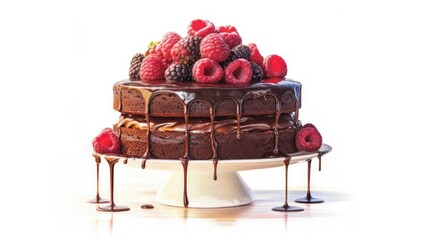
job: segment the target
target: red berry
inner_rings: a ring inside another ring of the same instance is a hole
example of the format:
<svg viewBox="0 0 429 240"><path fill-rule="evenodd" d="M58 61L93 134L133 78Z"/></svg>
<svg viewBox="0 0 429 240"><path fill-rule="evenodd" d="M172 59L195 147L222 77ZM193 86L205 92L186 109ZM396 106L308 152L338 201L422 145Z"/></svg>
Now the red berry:
<svg viewBox="0 0 429 240"><path fill-rule="evenodd" d="M218 34L223 38L225 42L229 47L231 49L241 44L242 42L242 40L239 34L235 32L227 33L229 32L222 32Z"/></svg>
<svg viewBox="0 0 429 240"><path fill-rule="evenodd" d="M321 135L316 128L310 127L304 127L306 128L301 128L297 133L295 137L295 144L298 150L301 151L313 152L318 150L321 147L322 143L322 137Z"/></svg>
<svg viewBox="0 0 429 240"><path fill-rule="evenodd" d="M204 38L203 39L200 44L200 54L202 58L208 58L213 60L217 62L221 62L227 59L230 53L230 49L228 45L226 44L224 40L219 34L215 33L211 33Z"/></svg>
<svg viewBox="0 0 429 240"><path fill-rule="evenodd" d="M196 20L191 21L188 27L188 35L191 36L195 36L204 38L206 36L211 33L214 33L215 31L215 27L213 23L207 20L196 19Z"/></svg>
<svg viewBox="0 0 429 240"><path fill-rule="evenodd" d="M149 55L157 53L156 52L156 48L159 43L160 42L157 42L151 41L146 52L145 53L145 57Z"/></svg>
<svg viewBox="0 0 429 240"><path fill-rule="evenodd" d="M159 42L155 48L155 54L158 58L162 59L164 58L161 50L161 45Z"/></svg>
<svg viewBox="0 0 429 240"><path fill-rule="evenodd" d="M236 84L247 84L251 82L253 72L252 69L251 64L246 59L238 58L240 59L236 59L229 64L225 69L225 80L227 83Z"/></svg>
<svg viewBox="0 0 429 240"><path fill-rule="evenodd" d="M165 58L169 60L173 60L172 59L170 52L176 42L177 43L181 39L180 35L174 32L169 32L165 34L160 42L160 49L162 53L163 58Z"/></svg>
<svg viewBox="0 0 429 240"><path fill-rule="evenodd" d="M144 81L150 81L166 79L164 77L164 73L166 69L166 63L163 63L163 60L152 54L144 58L140 67L139 75L141 80Z"/></svg>
<svg viewBox="0 0 429 240"><path fill-rule="evenodd" d="M262 68L263 68L263 63L264 59L262 55L260 53L255 43L252 43L248 44L248 46L250 49L250 55L249 59L257 64Z"/></svg>
<svg viewBox="0 0 429 240"><path fill-rule="evenodd" d="M271 78L284 78L287 74L287 67L286 63L283 58L277 55L269 55L264 59L263 66L264 73L266 77Z"/></svg>
<svg viewBox="0 0 429 240"><path fill-rule="evenodd" d="M216 32L221 33L234 33L232 32L238 33L237 29L233 26L231 25L227 25L225 26L220 26L216 27Z"/></svg>
<svg viewBox="0 0 429 240"><path fill-rule="evenodd" d="M192 74L196 82L203 83L215 83L220 81L224 75L224 72L221 66L216 62L210 59L206 58L202 58L195 62L195 63L192 70Z"/></svg>
<svg viewBox="0 0 429 240"><path fill-rule="evenodd" d="M302 128L307 128L308 127L315 128L317 131L317 129L314 124L310 123L308 123L304 125L303 124Z"/></svg>
<svg viewBox="0 0 429 240"><path fill-rule="evenodd" d="M114 134L113 130L109 128L104 128L99 134L99 135L94 138L92 143L94 151L101 154L108 153L118 153L120 148L120 142L118 137Z"/></svg>

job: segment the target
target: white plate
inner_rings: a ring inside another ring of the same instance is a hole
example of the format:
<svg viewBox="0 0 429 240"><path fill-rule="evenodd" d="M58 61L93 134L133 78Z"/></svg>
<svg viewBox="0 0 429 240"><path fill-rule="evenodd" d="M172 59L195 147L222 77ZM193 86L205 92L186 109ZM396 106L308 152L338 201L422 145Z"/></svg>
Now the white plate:
<svg viewBox="0 0 429 240"><path fill-rule="evenodd" d="M238 171L284 166L285 157L280 157L276 158L251 159L229 160L219 160L217 167L217 181L213 179L214 169L214 163L209 160L190 160L188 165L187 178L187 190L189 202L189 207L200 208L234 207L249 204L253 201L253 195L251 190L239 175ZM173 172L167 183L157 192L156 201L162 204L179 207L183 207L184 179L182 162L178 160L147 159L145 165L145 169L166 170ZM289 164L293 164L307 161L318 156L320 152L326 153L330 152L332 148L324 143L318 152L299 152L288 155L291 156ZM140 158L133 158L119 157L119 161L124 161L130 166L135 166L141 168L141 165L144 160ZM115 159L119 156L109 155ZM109 157L108 155L102 155L102 157Z"/></svg>
<svg viewBox="0 0 429 240"><path fill-rule="evenodd" d="M225 171L238 171L268 168L283 166L285 158L283 157L279 157L275 158L246 159L220 160L219 159L217 168L218 172ZM163 159L147 159L145 165L145 169L163 170L174 171L183 169L181 162L177 160ZM187 168L191 171L213 171L213 162L209 160L190 160ZM301 162L317 157L319 152L297 152L288 155L291 156L290 164L293 164ZM127 162L128 165L141 167L143 159L139 158L129 158ZM324 144L320 147L320 152L324 152L326 153L331 151L331 146Z"/></svg>

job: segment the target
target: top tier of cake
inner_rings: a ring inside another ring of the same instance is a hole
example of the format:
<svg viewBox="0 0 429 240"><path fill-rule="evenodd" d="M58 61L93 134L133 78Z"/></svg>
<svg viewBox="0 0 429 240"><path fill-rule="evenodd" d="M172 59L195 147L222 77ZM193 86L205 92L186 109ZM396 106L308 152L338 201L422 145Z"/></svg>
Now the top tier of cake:
<svg viewBox="0 0 429 240"><path fill-rule="evenodd" d="M208 117L213 116L220 117L270 115L286 113L295 113L295 119L297 120L298 109L301 107L301 83L288 79L271 79L271 80L244 86L240 86L224 84L199 84L194 82L188 83L179 83L181 82L168 83L146 82L125 80L115 83L113 88L114 98L114 109L124 114L135 115L148 115L156 117Z"/></svg>

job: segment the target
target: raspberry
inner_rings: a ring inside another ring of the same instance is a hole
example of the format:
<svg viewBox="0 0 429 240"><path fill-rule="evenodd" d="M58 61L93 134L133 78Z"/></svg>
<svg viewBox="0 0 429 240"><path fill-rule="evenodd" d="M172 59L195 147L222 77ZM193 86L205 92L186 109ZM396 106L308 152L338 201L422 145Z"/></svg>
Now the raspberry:
<svg viewBox="0 0 429 240"><path fill-rule="evenodd" d="M249 84L252 78L252 68L250 62L245 59L240 59L242 58L232 61L225 69L225 80L227 83L236 84Z"/></svg>
<svg viewBox="0 0 429 240"><path fill-rule="evenodd" d="M186 64L177 64L173 63L167 68L165 72L165 76L166 80L171 81L179 81L184 82L193 80L192 79L192 68L190 65Z"/></svg>
<svg viewBox="0 0 429 240"><path fill-rule="evenodd" d="M171 53L172 60L174 63L187 64L192 64L197 60L200 58L200 44L202 40L202 38L200 37L192 36L188 36L183 38L176 43L171 50L170 55Z"/></svg>
<svg viewBox="0 0 429 240"><path fill-rule="evenodd" d="M216 62L210 59L206 58L202 58L196 62L195 63L192 70L193 77L197 82L202 83L215 83L220 81L224 75L224 71L220 65Z"/></svg>
<svg viewBox="0 0 429 240"><path fill-rule="evenodd" d="M158 58L162 59L164 58L161 50L161 45L159 42L155 48L155 53L154 53Z"/></svg>
<svg viewBox="0 0 429 240"><path fill-rule="evenodd" d="M212 33L208 35L201 41L200 47L200 51L201 57L211 59L217 62L221 62L227 59L230 53L230 49L223 39L219 34L215 33Z"/></svg>
<svg viewBox="0 0 429 240"><path fill-rule="evenodd" d="M195 36L204 38L206 36L211 33L215 32L215 27L213 23L207 20L196 19L196 20L191 21L188 27L188 35L191 36Z"/></svg>
<svg viewBox="0 0 429 240"><path fill-rule="evenodd" d="M234 33L232 32L238 33L237 29L233 26L231 25L227 25L225 26L220 26L216 27L216 32L221 33Z"/></svg>
<svg viewBox="0 0 429 240"><path fill-rule="evenodd" d="M175 43L176 43L181 39L180 35L174 32L169 32L165 34L160 42L160 50L162 54L165 59L172 60L171 54L170 53Z"/></svg>
<svg viewBox="0 0 429 240"><path fill-rule="evenodd" d="M152 54L155 54L156 48L159 43L159 41L151 41L149 44L147 49L144 55L145 57Z"/></svg>
<svg viewBox="0 0 429 240"><path fill-rule="evenodd" d="M312 127L310 128L315 128L317 131L317 129L314 124L310 123L308 123L303 126L301 127L303 128Z"/></svg>
<svg viewBox="0 0 429 240"><path fill-rule="evenodd" d="M105 128L93 139L92 143L94 151L101 154L108 153L119 153L120 146L120 142L118 137L116 136L111 128Z"/></svg>
<svg viewBox="0 0 429 240"><path fill-rule="evenodd" d="M262 55L260 53L256 45L257 44L252 43L248 44L248 45L250 49L250 55L249 59L257 64L262 68L263 67L263 63L264 59Z"/></svg>
<svg viewBox="0 0 429 240"><path fill-rule="evenodd" d="M164 79L164 73L166 68L164 62L163 64L163 60L152 54L144 58L141 65L139 73L140 79L143 81L147 80L148 81L160 80Z"/></svg>
<svg viewBox="0 0 429 240"><path fill-rule="evenodd" d="M242 40L240 36L237 32L220 32L222 33L218 33L221 35L225 42L229 47L231 49L241 44L242 42Z"/></svg>
<svg viewBox="0 0 429 240"><path fill-rule="evenodd" d="M270 78L284 78L287 74L287 67L286 63L283 58L277 55L269 55L264 59L263 66L265 77Z"/></svg>
<svg viewBox="0 0 429 240"><path fill-rule="evenodd" d="M249 61L251 65L252 69L252 76L251 83L257 83L261 81L263 79L264 75L262 68L257 64L255 62Z"/></svg>
<svg viewBox="0 0 429 240"><path fill-rule="evenodd" d="M138 72L139 74L140 67L142 62L144 58L144 56L142 53L138 53L133 56L133 57L130 64L129 73L130 80L139 80L140 78Z"/></svg>
<svg viewBox="0 0 429 240"><path fill-rule="evenodd" d="M322 137L321 135L316 128L310 127L304 127L306 128L301 128L297 133L295 137L295 144L298 150L301 151L313 152L318 150L321 147L322 143Z"/></svg>

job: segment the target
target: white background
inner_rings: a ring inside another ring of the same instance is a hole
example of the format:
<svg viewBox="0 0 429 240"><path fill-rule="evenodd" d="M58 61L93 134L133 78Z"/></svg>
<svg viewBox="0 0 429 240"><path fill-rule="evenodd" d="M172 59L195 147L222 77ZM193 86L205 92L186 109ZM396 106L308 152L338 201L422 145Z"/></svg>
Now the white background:
<svg viewBox="0 0 429 240"><path fill-rule="evenodd" d="M395 236L426 235L424 222L415 220L428 214L427 190L429 159L426 153L428 141L427 88L429 66L428 8L420 1L254 1L171 1L141 1L13 1L0 3L0 43L1 119L1 181L2 205L5 209L10 232L17 233L25 226L37 232L37 226L17 216L27 212L41 220L44 216L55 216L56 209L67 203L67 197L76 193L93 193L93 161L90 155L92 138L103 128L112 125L120 115L112 109L112 84L127 77L129 62L135 53L144 51L151 40L159 40L167 31L175 31L184 37L189 22L197 18L208 19L216 25L234 25L240 33L244 43L255 42L264 56L274 53L283 56L288 65L288 77L303 83L302 107L300 117L303 123L312 122L319 128L326 142L333 146L333 151L324 159L322 172L313 174L313 185L320 189L352 193L356 199L356 231L364 235L369 233ZM283 170L278 168L243 173L250 186L256 189L283 189ZM305 187L305 165L292 168L291 183L293 187ZM163 174L146 174L155 179ZM138 178L140 173L131 176Z"/></svg>

